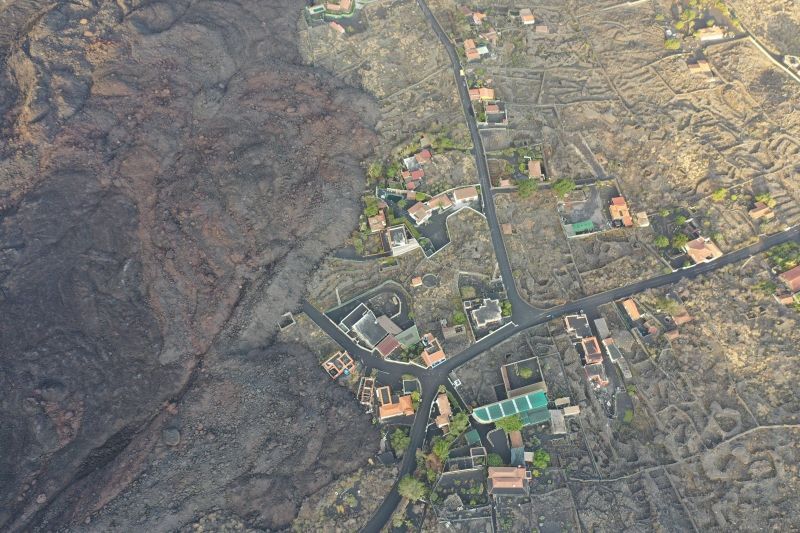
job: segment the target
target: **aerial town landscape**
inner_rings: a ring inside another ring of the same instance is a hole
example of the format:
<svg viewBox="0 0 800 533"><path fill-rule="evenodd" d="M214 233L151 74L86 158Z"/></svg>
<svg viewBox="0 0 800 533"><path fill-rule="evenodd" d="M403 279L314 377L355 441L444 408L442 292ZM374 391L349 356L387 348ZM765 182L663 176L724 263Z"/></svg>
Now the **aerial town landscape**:
<svg viewBox="0 0 800 533"><path fill-rule="evenodd" d="M3 342L0 447L0 531L267 531L330 532L792 531L800 528L800 167L800 6L791 0L533 0L527 3L446 0L346 0L265 6L254 0L235 5L191 2L60 6L20 2L0 7L4 60L0 205Z"/></svg>

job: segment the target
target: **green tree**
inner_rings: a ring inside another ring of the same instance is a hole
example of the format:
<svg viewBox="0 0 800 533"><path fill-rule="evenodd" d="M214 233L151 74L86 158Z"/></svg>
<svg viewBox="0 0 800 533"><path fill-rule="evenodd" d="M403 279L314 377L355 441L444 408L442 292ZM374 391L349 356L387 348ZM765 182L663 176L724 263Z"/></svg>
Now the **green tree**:
<svg viewBox="0 0 800 533"><path fill-rule="evenodd" d="M450 422L449 435L453 435L456 437L465 431L470 426L469 417L465 413L459 412L453 416Z"/></svg>
<svg viewBox="0 0 800 533"><path fill-rule="evenodd" d="M426 197L425 193L420 192L416 192L418 193L415 193L415 197L416 201L420 202L425 201Z"/></svg>
<svg viewBox="0 0 800 533"><path fill-rule="evenodd" d="M534 452L533 462L533 466L538 469L544 469L549 466L551 461L551 457L549 453L544 450L540 449Z"/></svg>
<svg viewBox="0 0 800 533"><path fill-rule="evenodd" d="M689 240L686 235L681 233L676 235L672 238L672 246L676 249L681 249L687 244Z"/></svg>
<svg viewBox="0 0 800 533"><path fill-rule="evenodd" d="M443 461L445 461L449 455L450 451L450 443L445 439L440 438L436 438L433 442L432 447L432 451L437 457Z"/></svg>
<svg viewBox="0 0 800 533"><path fill-rule="evenodd" d="M394 161L385 169L386 176L391 179L395 178L399 175L401 170L401 166L399 162Z"/></svg>
<svg viewBox="0 0 800 533"><path fill-rule="evenodd" d="M712 200L716 202L722 202L726 200L728 196L729 192L726 188L720 188L716 190L711 194Z"/></svg>
<svg viewBox="0 0 800 533"><path fill-rule="evenodd" d="M458 310L453 313L452 318L452 322L456 325L462 325L466 324L467 320L467 318L464 312L462 311Z"/></svg>
<svg viewBox="0 0 800 533"><path fill-rule="evenodd" d="M657 248L661 249L665 249L669 247L670 243L668 238L667 237L663 235L658 235L654 240L654 244Z"/></svg>
<svg viewBox="0 0 800 533"><path fill-rule="evenodd" d="M487 465L491 467L496 467L503 466L503 461L501 456L495 453L489 453L487 456Z"/></svg>
<svg viewBox="0 0 800 533"><path fill-rule="evenodd" d="M665 40L664 45L667 50L679 50L681 47L681 43L679 39L677 38L669 38Z"/></svg>
<svg viewBox="0 0 800 533"><path fill-rule="evenodd" d="M687 221L686 217L682 215L679 215L675 217L674 221L675 225L679 227L684 225Z"/></svg>
<svg viewBox="0 0 800 533"><path fill-rule="evenodd" d="M552 187L554 192L559 196L564 197L575 189L576 185L572 179L568 178L560 178L553 183Z"/></svg>
<svg viewBox="0 0 800 533"><path fill-rule="evenodd" d="M518 181L517 186L517 191L520 198L528 198L536 191L537 185L535 181L531 179L527 179Z"/></svg>
<svg viewBox="0 0 800 533"><path fill-rule="evenodd" d="M420 392L415 390L411 392L411 395L412 405L415 411L417 409L420 402Z"/></svg>
<svg viewBox="0 0 800 533"><path fill-rule="evenodd" d="M519 415L512 415L496 421L495 426L500 429L502 429L507 433L521 430L523 426L523 422Z"/></svg>
<svg viewBox="0 0 800 533"><path fill-rule="evenodd" d="M408 447L411 439L403 429L397 428L392 434L390 439L392 447L395 452L399 454L405 451Z"/></svg>
<svg viewBox="0 0 800 533"><path fill-rule="evenodd" d="M511 316L512 314L512 305L510 301L508 300L503 300L501 303L501 308L502 316Z"/></svg>
<svg viewBox="0 0 800 533"><path fill-rule="evenodd" d="M409 475L407 475L402 478L398 484L398 493L403 497L413 501L417 501L423 499L426 494L426 488L423 482L416 479Z"/></svg>
<svg viewBox="0 0 800 533"><path fill-rule="evenodd" d="M763 203L769 207L774 208L777 203L775 199L768 193L763 193L755 196L755 200Z"/></svg>
<svg viewBox="0 0 800 533"><path fill-rule="evenodd" d="M384 169L383 164L379 161L374 161L368 166L367 174L370 179L374 181L378 180L383 174Z"/></svg>
<svg viewBox="0 0 800 533"><path fill-rule="evenodd" d="M526 379L530 379L533 375L533 370L529 367L517 367L517 373L521 378Z"/></svg>
<svg viewBox="0 0 800 533"><path fill-rule="evenodd" d="M374 216L378 214L378 199L373 196L366 196L364 199L365 207L364 212L366 216L370 217Z"/></svg>

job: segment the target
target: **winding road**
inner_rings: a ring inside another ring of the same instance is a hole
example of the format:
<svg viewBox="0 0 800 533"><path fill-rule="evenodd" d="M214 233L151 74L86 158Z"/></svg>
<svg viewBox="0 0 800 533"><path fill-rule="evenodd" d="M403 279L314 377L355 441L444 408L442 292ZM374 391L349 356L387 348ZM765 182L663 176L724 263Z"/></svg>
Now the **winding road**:
<svg viewBox="0 0 800 533"><path fill-rule="evenodd" d="M485 214L489 225L495 255L513 312L510 323L434 368L424 369L416 365L386 360L358 346L326 316L307 301L303 300L303 311L324 331L353 356L358 357L366 367L375 368L399 380L403 374L411 374L418 378L422 389L419 407L410 431L410 443L404 454L400 465L398 478L388 495L361 531L365 533L379 533L388 522L401 499L397 489L399 479L413 472L416 465L416 452L424 443L430 412L440 385L447 384L450 372L515 335L558 317L586 309L593 309L601 305L650 289L672 284L682 279L690 279L759 254L772 247L800 237L800 225L762 239L756 243L727 254L717 260L648 279L546 309L539 309L524 301L517 289L496 214L487 162L481 138L473 115L466 82L461 73L461 65L455 49L424 0L416 1L450 58L465 117L471 134L480 182Z"/></svg>

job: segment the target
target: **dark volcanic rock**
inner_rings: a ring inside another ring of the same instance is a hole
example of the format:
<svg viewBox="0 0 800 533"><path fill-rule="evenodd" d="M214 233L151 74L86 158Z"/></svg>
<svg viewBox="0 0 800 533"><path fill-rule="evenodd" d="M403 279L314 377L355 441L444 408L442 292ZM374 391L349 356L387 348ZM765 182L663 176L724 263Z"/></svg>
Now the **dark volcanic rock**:
<svg viewBox="0 0 800 533"><path fill-rule="evenodd" d="M252 350L269 344L278 316L298 303L309 271L325 251L339 244L355 223L360 182L358 163L370 145L374 107L364 96L301 64L292 39L301 3L229 2L102 2L62 3L13 0L0 9L0 325L0 530L65 529L93 514L108 529L176 529L201 514L222 508L266 528L287 525L301 497L361 463L369 450L341 435L372 431L345 393L326 380L310 355L291 347ZM161 430L173 426L182 435L173 448L165 445Z"/></svg>

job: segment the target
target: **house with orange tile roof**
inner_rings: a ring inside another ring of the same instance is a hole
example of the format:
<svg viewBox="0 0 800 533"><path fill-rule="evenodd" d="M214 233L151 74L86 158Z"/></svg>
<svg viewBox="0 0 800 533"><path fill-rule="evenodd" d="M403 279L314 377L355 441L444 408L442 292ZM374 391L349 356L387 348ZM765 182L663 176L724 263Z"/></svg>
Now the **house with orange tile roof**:
<svg viewBox="0 0 800 533"><path fill-rule="evenodd" d="M795 292L800 291L800 265L799 265L779 275L779 279L788 287L790 291Z"/></svg>
<svg viewBox="0 0 800 533"><path fill-rule="evenodd" d="M440 393L437 397L436 402L439 413L435 420L438 428L443 430L445 434L448 432L452 411L450 403L446 393Z"/></svg>
<svg viewBox="0 0 800 533"><path fill-rule="evenodd" d="M519 15L523 25L531 25L535 24L535 18L530 8L524 8L520 10Z"/></svg>
<svg viewBox="0 0 800 533"><path fill-rule="evenodd" d="M410 416L414 414L414 409L411 395L405 395L398 398L397 402L386 403L379 406L379 418L381 421L400 416Z"/></svg>
<svg viewBox="0 0 800 533"><path fill-rule="evenodd" d="M434 367L440 364L446 360L446 356L438 340L430 333L426 333L422 338L423 350L421 356L424 363L428 368Z"/></svg>
<svg viewBox="0 0 800 533"><path fill-rule="evenodd" d="M612 221L620 223L625 227L629 227L633 226L633 220L627 203L624 197L620 196L612 197L609 210Z"/></svg>
<svg viewBox="0 0 800 533"><path fill-rule="evenodd" d="M423 285L423 281L421 276L417 276L413 278L412 279L410 283L411 287L415 287L413 288L419 287Z"/></svg>
<svg viewBox="0 0 800 533"><path fill-rule="evenodd" d="M640 319L641 315L635 302L633 299L628 298L622 302L622 305L628 315L632 321L636 321Z"/></svg>
<svg viewBox="0 0 800 533"><path fill-rule="evenodd" d="M384 211L380 210L378 214L374 216L368 218L368 225L371 233L376 233L382 231L386 228L386 219Z"/></svg>
<svg viewBox="0 0 800 533"><path fill-rule="evenodd" d="M479 196L478 189L474 186L469 186L456 189L453 192L453 197L456 203L456 204L474 201L478 200Z"/></svg>
<svg viewBox="0 0 800 533"><path fill-rule="evenodd" d="M422 224L428 220L431 217L432 213L431 209L423 202L417 202L412 206L408 209L408 213L417 225Z"/></svg>
<svg viewBox="0 0 800 533"><path fill-rule="evenodd" d="M773 210L763 202L758 201L760 202L756 202L753 208L748 211L749 215L753 220L764 219L769 220L774 218L775 214Z"/></svg>
<svg viewBox="0 0 800 533"><path fill-rule="evenodd" d="M335 14L350 13L354 6L353 0L341 0L338 3L330 2L324 4L325 9L328 13Z"/></svg>
<svg viewBox="0 0 800 533"><path fill-rule="evenodd" d="M531 473L524 467L488 467L488 473L487 488L489 494L495 497L502 496L523 497L528 495L530 481L532 478Z"/></svg>
<svg viewBox="0 0 800 533"><path fill-rule="evenodd" d="M330 21L329 23L329 27L330 27L338 33L341 34L345 34L346 32L345 28L340 24L334 21Z"/></svg>
<svg viewBox="0 0 800 533"><path fill-rule="evenodd" d="M495 93L494 89L482 87L483 88L475 88L469 89L469 95L471 101L488 100L493 100L495 97Z"/></svg>
<svg viewBox="0 0 800 533"><path fill-rule="evenodd" d="M446 193L442 193L430 199L427 204L430 209L437 209L444 210L448 209L453 206L453 202L451 201L449 197Z"/></svg>
<svg viewBox="0 0 800 533"><path fill-rule="evenodd" d="M478 13L477 11L472 13L472 20L475 25L481 25L483 21L487 16L485 13L479 12Z"/></svg>
<svg viewBox="0 0 800 533"><path fill-rule="evenodd" d="M489 42L493 45L496 45L499 37L499 35L495 29L491 29L488 31L483 33L479 33L479 36L483 39Z"/></svg>
<svg viewBox="0 0 800 533"><path fill-rule="evenodd" d="M432 157L431 153L428 149L424 149L418 153L414 156L417 163L422 164L430 161Z"/></svg>
<svg viewBox="0 0 800 533"><path fill-rule="evenodd" d="M585 359L587 364L591 364L602 363L602 354L597 338L593 336L581 339L581 346L583 350Z"/></svg>
<svg viewBox="0 0 800 533"><path fill-rule="evenodd" d="M710 262L723 256L723 254L713 241L702 236L689 242L684 246L684 250L695 264Z"/></svg>
<svg viewBox="0 0 800 533"><path fill-rule="evenodd" d="M540 160L529 160L527 166L528 172L528 177L533 178L541 179L543 175L542 173L541 162Z"/></svg>

